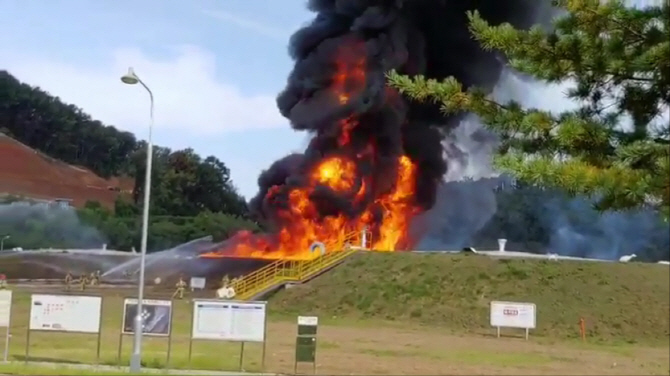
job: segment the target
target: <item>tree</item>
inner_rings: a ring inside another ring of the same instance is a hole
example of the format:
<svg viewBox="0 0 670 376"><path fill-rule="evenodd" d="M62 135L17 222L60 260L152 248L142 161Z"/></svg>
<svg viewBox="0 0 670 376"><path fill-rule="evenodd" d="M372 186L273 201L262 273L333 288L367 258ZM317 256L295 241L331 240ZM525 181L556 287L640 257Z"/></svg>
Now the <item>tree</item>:
<svg viewBox="0 0 670 376"><path fill-rule="evenodd" d="M134 177L135 181L131 204L141 207L143 199L147 143L135 138L131 133L122 131L92 118L74 105L66 104L38 88L22 83L6 71L0 71L0 130L15 139L52 157L70 164L87 167L98 175L105 178L124 175ZM191 149L175 151L159 146L154 146L152 174L151 209L152 215L175 216L195 216L201 211L221 212L235 216L247 216L247 209L245 201L232 184L228 167L221 161L212 156L203 159ZM128 211L142 212L122 205L124 217Z"/></svg>
<svg viewBox="0 0 670 376"><path fill-rule="evenodd" d="M211 156L203 159L191 149L172 151L166 148L156 147L154 151L152 174L151 210L153 215L194 216L204 210L227 213L236 216L246 216L248 210L244 199L234 187L230 178L230 172L226 165L215 157ZM137 172L136 184L133 193L133 200L137 205L141 205L143 200L146 151L141 149L133 156L133 163Z"/></svg>
<svg viewBox="0 0 670 376"><path fill-rule="evenodd" d="M537 109L524 109L516 102L498 103L487 97L487 93L479 88L464 88L453 76L441 82L423 77L406 77L395 71L388 74L389 84L410 98L421 101L435 101L448 114L471 112L477 114L489 128L501 135L502 143L496 161L498 168L534 185L559 187L572 195L587 195L594 198L598 209L623 209L651 205L661 209L666 219L670 216L670 134L668 114L670 103L670 42L667 37L670 14L668 3L638 9L626 6L622 0L559 0L554 3L568 11L555 20L553 30L547 32L539 26L526 30L517 30L509 24L489 25L476 11L468 13L471 33L484 49L502 52L507 57L511 68L540 80L551 83L573 81L575 86L567 95L578 103L577 110L556 114Z"/></svg>
<svg viewBox="0 0 670 376"><path fill-rule="evenodd" d="M27 198L0 197L0 235L12 234L5 246L29 248L52 247L99 247L104 242L108 247L123 250L139 247L142 227L141 219L146 165L146 142L138 140L130 133L124 132L93 119L76 106L67 104L39 89L22 83L6 71L0 71L0 131L45 154L71 164L87 167L101 177L128 175L135 178L135 185L131 198L119 193L113 209L90 201L77 210L31 202ZM148 245L151 251L168 248L196 238L211 235L217 240L221 240L241 229L258 230L257 224L245 218L247 214L246 202L233 185L228 167L220 160L212 156L203 159L191 149L173 151L168 148L155 146L153 152L151 211Z"/></svg>
<svg viewBox="0 0 670 376"><path fill-rule="evenodd" d="M139 144L131 133L119 131L114 126L107 126L92 118L74 105L67 104L39 89L22 83L6 71L0 71L0 123L4 132L11 137L50 156L71 164L86 167L103 177L117 176L128 173L130 156Z"/></svg>

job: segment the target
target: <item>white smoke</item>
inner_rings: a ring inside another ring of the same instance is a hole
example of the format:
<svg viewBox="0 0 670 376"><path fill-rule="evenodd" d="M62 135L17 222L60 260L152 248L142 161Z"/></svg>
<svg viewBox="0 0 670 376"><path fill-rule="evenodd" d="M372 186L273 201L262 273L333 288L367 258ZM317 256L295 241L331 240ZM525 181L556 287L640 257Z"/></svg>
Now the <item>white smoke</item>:
<svg viewBox="0 0 670 376"><path fill-rule="evenodd" d="M442 249L459 249L472 243L474 237L498 211L495 193L495 188L505 180L493 166L493 158L499 144L498 136L486 128L478 117L469 114L443 141L448 170L444 178L444 182L438 189L436 202L432 209L416 220L418 224L427 222L427 225L416 225L429 229L422 234L420 243L415 247L419 250ZM513 100L521 102L524 106L546 108L546 104L561 105L550 110L563 111L568 104L568 100L558 98L553 101L546 98L561 96L562 87L545 85L518 75L506 68L502 74L491 95L493 99L502 102ZM544 98L545 103L538 103L537 98Z"/></svg>
<svg viewBox="0 0 670 376"><path fill-rule="evenodd" d="M0 203L0 236L9 236L4 245L11 245L25 249L44 247L63 248L99 248L107 242L104 235L96 229L90 226L82 224L74 208L45 203L21 201L20 202Z"/></svg>

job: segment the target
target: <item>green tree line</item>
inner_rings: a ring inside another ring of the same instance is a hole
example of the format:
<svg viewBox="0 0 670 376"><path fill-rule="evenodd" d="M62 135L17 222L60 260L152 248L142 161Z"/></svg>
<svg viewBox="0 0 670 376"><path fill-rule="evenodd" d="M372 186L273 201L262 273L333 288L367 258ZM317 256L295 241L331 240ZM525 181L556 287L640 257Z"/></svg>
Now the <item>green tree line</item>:
<svg viewBox="0 0 670 376"><path fill-rule="evenodd" d="M103 208L99 203L91 202L74 212L74 217L62 211L43 211L12 206L13 216L0 218L0 236L11 235L5 242L6 246L23 248L100 245L104 240L110 248L122 250L139 249L143 194L146 163L146 142L136 139L134 135L92 118L75 105L67 104L39 88L23 83L6 71L0 71L0 132L21 142L49 156L71 164L87 168L103 178L128 176L135 181L131 195L120 194L113 208ZM154 250L167 248L200 236L213 235L217 238L223 238L240 229L258 229L257 224L249 220L245 199L238 193L231 179L228 167L214 156L202 157L190 149L176 150L155 145L153 157L149 249ZM16 213L26 214L23 223L19 223ZM74 228L87 229L79 235L74 232Z"/></svg>
<svg viewBox="0 0 670 376"><path fill-rule="evenodd" d="M146 160L146 142L136 139L134 135L93 119L76 106L68 104L38 88L23 83L6 71L0 71L0 131L13 138L45 154L70 164L85 167L102 177L129 176L135 181L131 202L137 207L141 206ZM203 158L190 149L173 151L168 148L157 146L154 150L152 174L152 215L196 216L202 210L239 216L247 216L245 199L239 195L231 179L228 167L214 156Z"/></svg>
<svg viewBox="0 0 670 376"><path fill-rule="evenodd" d="M204 209L194 216L154 215L150 217L148 243L148 249L153 251L166 249L188 241L206 236L211 236L217 241L224 240L240 230L249 230L256 231L260 228L253 222L244 218L220 212L216 213ZM95 202L88 202L83 209L77 209L77 215L83 226L89 226L98 230L104 237L108 243L108 247L119 250L129 250L135 247L138 251L141 238L141 217L134 214L134 208L121 200L117 200L116 208L114 212Z"/></svg>
<svg viewBox="0 0 670 376"><path fill-rule="evenodd" d="M476 190L481 194L494 195L495 206L491 213L474 213L485 217L480 229L470 224L464 228L459 225L464 220L462 212L457 214L455 226L437 226L437 231L428 235L434 238L437 249L471 246L482 249L497 249L497 238L508 238L509 249L541 253L549 251L573 256L615 259L623 254L638 253L638 259L652 261L670 258L670 235L660 217L652 211L640 211L634 214L614 212L598 213L583 199L571 199L562 193L521 183L498 184L498 188L481 181L450 182L459 186L455 189L461 191ZM140 219L126 201L118 200L114 212L94 202L90 202L80 209L67 208L29 203L19 197L5 197L0 202L0 236L12 234L4 243L5 248L21 247L26 249L43 248L100 248L103 243L110 249L124 250L139 249L141 225ZM215 240L224 240L241 229L260 230L258 226L246 219L202 210L197 216L188 217L165 215L150 216L149 251L164 249L211 234ZM477 204L471 207L451 208L452 211L477 211ZM466 230L465 236L459 237L459 230ZM450 217L439 209L437 215ZM483 191L476 187L483 183Z"/></svg>
<svg viewBox="0 0 670 376"><path fill-rule="evenodd" d="M83 208L61 207L52 203L33 201L27 198L15 196L4 196L0 201L0 239L8 236L3 243L3 249L21 248L26 249L52 248L57 249L80 248L99 249L105 244L108 249L129 251L134 248L139 251L141 232L141 218L136 212L136 207L122 199L117 200L115 210L108 209L95 202L87 202ZM256 231L260 229L254 222L241 217L219 212L215 213L204 209L195 216L154 215L149 218L148 248L150 252L169 248L200 237L211 236L217 241L225 239L242 229Z"/></svg>

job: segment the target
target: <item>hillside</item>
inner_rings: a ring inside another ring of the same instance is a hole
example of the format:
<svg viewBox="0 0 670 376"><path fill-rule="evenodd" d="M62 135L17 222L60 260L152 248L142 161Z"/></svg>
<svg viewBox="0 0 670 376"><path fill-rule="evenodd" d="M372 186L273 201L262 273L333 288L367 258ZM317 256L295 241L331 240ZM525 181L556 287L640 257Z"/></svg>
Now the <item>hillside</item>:
<svg viewBox="0 0 670 376"><path fill-rule="evenodd" d="M81 207L88 201L97 201L107 207L113 207L116 197L123 191L131 192L133 185L132 179L103 179L87 169L70 165L47 156L7 136L0 134L0 194L7 194L47 200L58 199L71 199L74 206Z"/></svg>
<svg viewBox="0 0 670 376"><path fill-rule="evenodd" d="M442 326L460 332L493 333L489 326L489 303L493 300L505 300L536 303L538 312L538 327L531 335L558 338L573 338L579 335L578 323L581 316L585 318L589 336L599 341L667 342L670 332L668 318L670 310L670 274L667 265L635 263L615 263L533 260L528 259L500 260L484 256L402 253L363 253L355 256L330 272L304 285L296 286L280 292L272 298L273 309L292 314L315 314L325 318L365 318L390 321L407 320L418 324Z"/></svg>

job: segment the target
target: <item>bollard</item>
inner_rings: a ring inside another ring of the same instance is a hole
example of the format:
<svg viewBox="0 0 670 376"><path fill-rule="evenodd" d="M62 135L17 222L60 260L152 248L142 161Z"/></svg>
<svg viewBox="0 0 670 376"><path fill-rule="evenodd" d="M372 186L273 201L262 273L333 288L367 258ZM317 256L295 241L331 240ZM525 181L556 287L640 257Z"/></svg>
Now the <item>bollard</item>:
<svg viewBox="0 0 670 376"><path fill-rule="evenodd" d="M507 242L507 239L498 239L499 248L499 252L505 252L505 246Z"/></svg>

